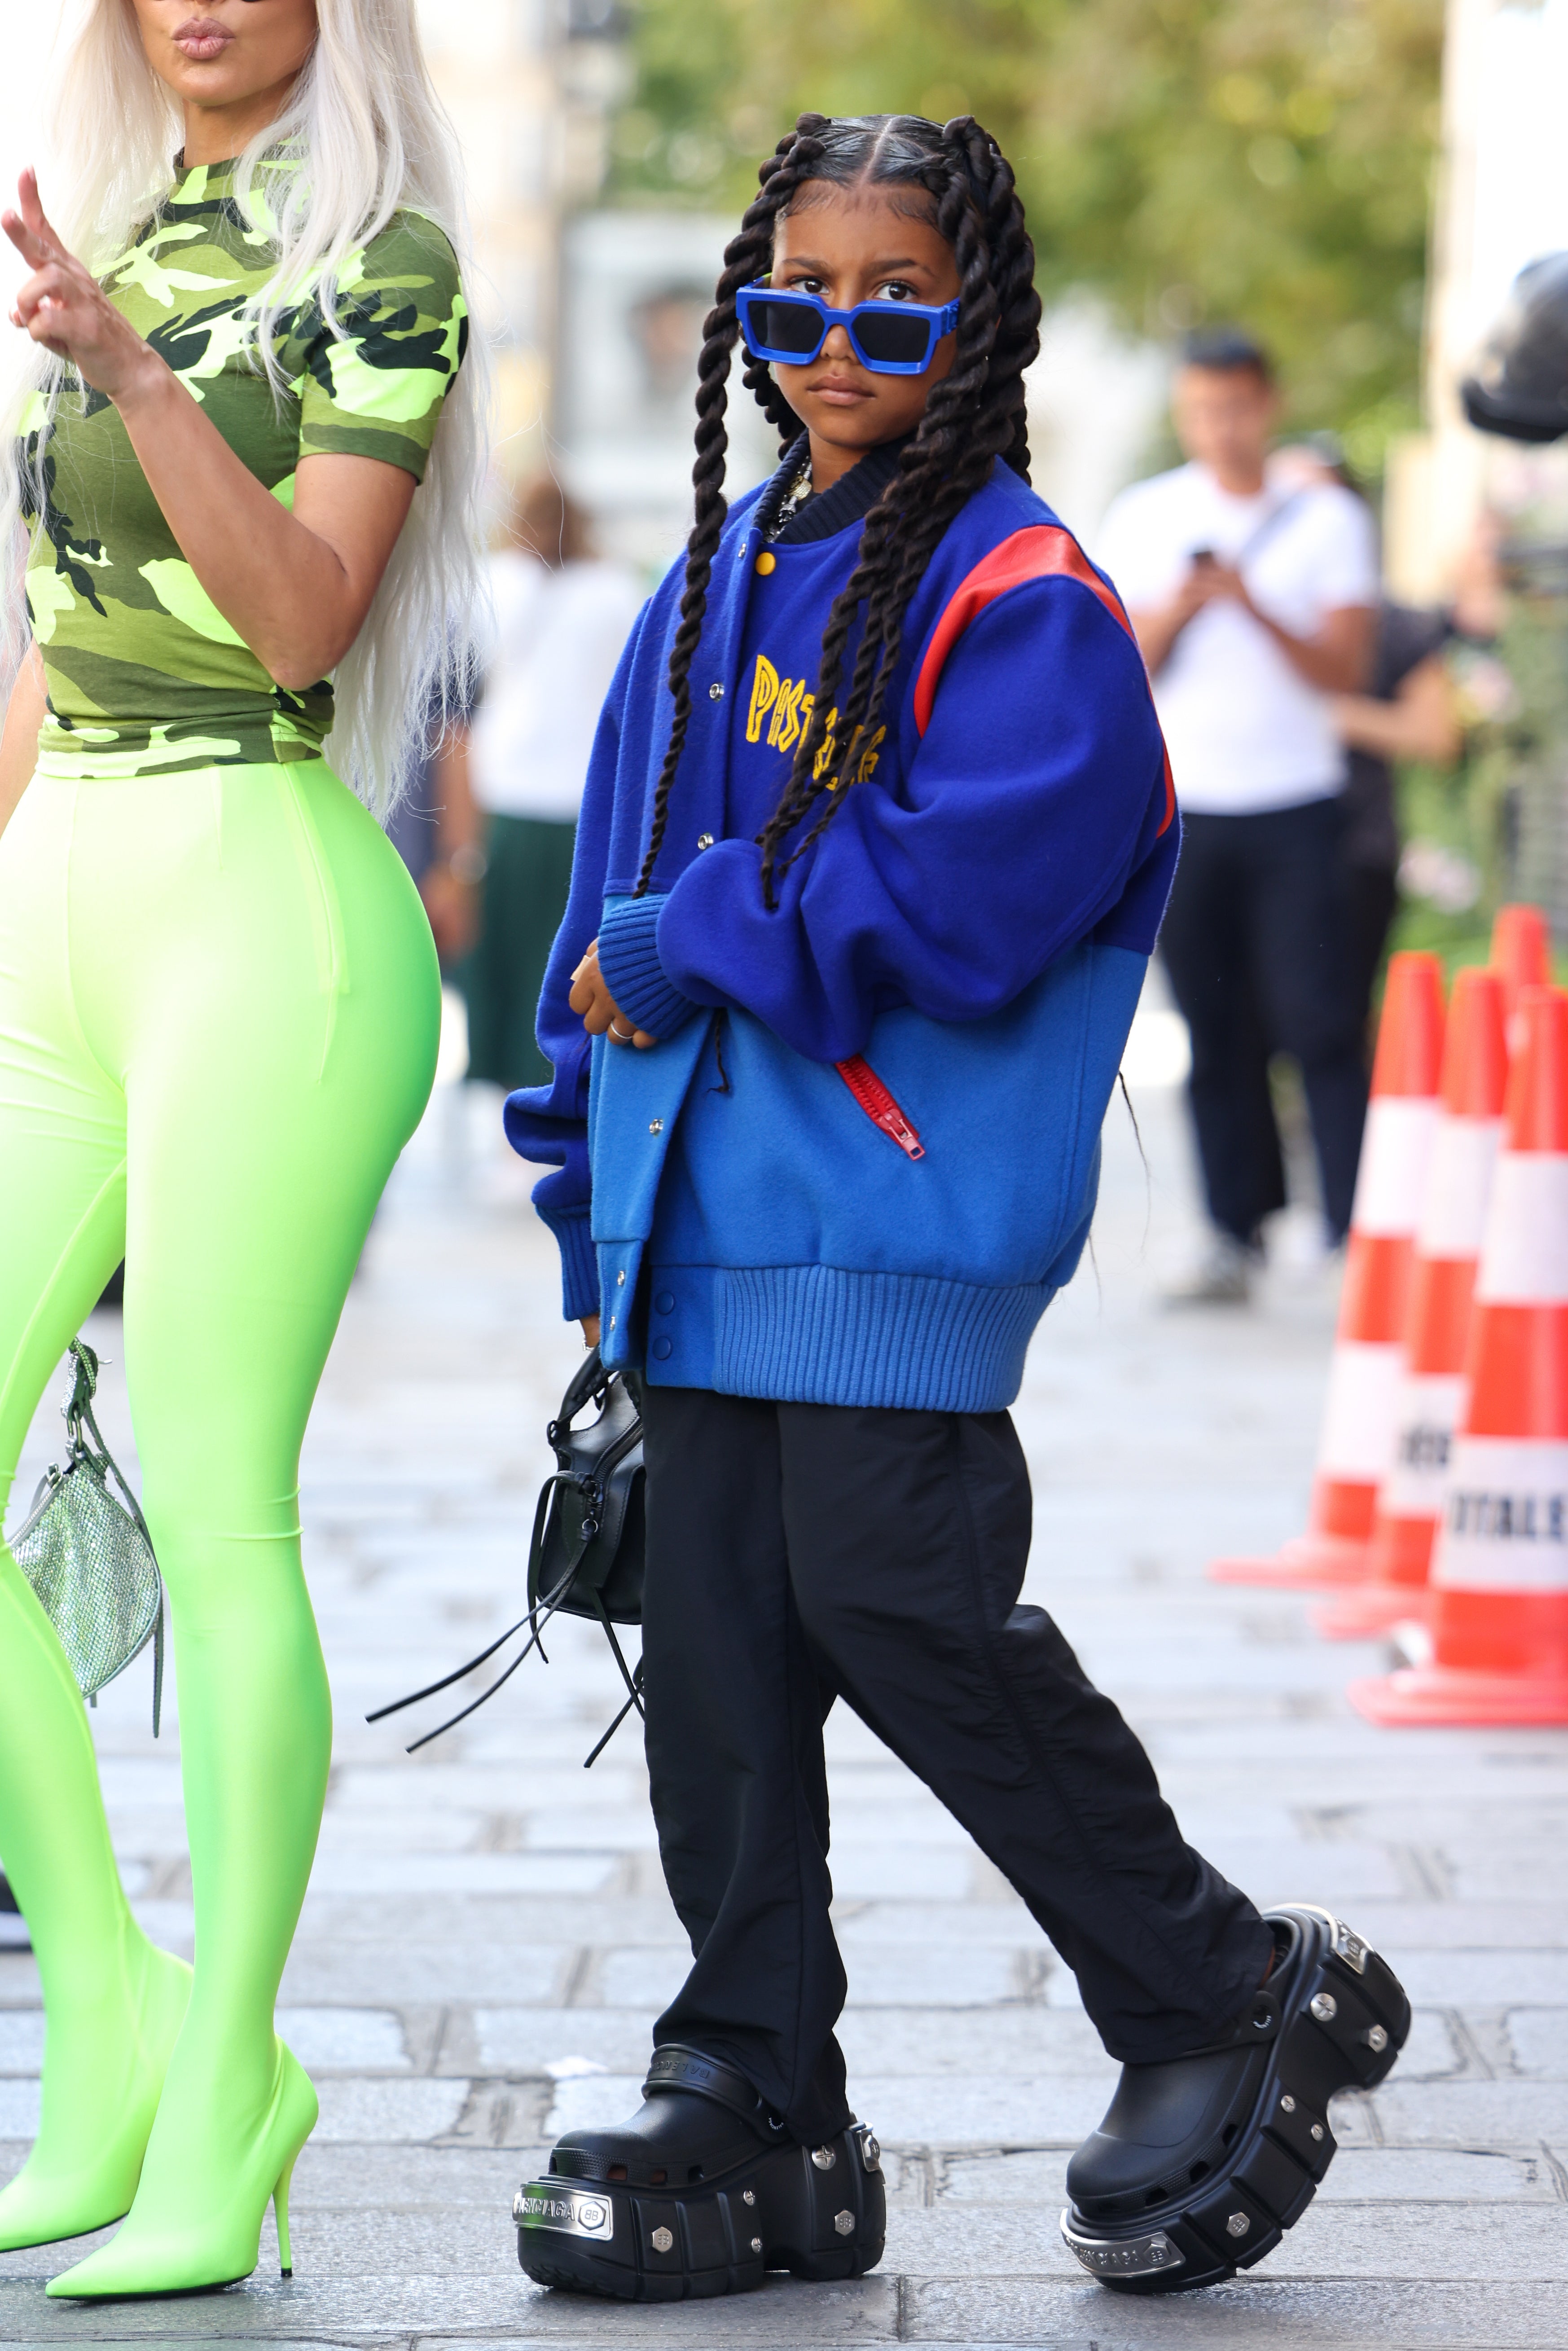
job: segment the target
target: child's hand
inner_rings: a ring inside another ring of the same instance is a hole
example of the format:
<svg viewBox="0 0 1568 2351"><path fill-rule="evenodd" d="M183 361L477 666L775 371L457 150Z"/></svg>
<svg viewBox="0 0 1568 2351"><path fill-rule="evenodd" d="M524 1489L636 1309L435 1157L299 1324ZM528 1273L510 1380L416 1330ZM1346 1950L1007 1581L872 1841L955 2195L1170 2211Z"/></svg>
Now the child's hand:
<svg viewBox="0 0 1568 2351"><path fill-rule="evenodd" d="M573 982L569 999L571 1009L582 1016L586 1031L591 1036L607 1035L612 1041L645 1050L658 1040L645 1030L632 1029L622 1017L601 975L596 941L591 944L573 975Z"/></svg>

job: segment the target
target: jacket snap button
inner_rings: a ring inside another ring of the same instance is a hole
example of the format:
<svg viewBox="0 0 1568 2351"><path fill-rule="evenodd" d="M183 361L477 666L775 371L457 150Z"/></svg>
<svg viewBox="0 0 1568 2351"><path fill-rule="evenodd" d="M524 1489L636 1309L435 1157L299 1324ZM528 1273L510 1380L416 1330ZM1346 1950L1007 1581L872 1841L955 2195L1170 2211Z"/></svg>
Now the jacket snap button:
<svg viewBox="0 0 1568 2351"><path fill-rule="evenodd" d="M666 1290L660 1292L654 1300L656 1311L666 1315L674 1311L676 1301L674 1293Z"/></svg>
<svg viewBox="0 0 1568 2351"><path fill-rule="evenodd" d="M698 837L697 845L699 852L707 850L713 846L715 838L711 833L704 833Z"/></svg>
<svg viewBox="0 0 1568 2351"><path fill-rule="evenodd" d="M765 550L757 557L755 568L758 574L764 576L771 574L776 568L777 559L771 551Z"/></svg>
<svg viewBox="0 0 1568 2351"><path fill-rule="evenodd" d="M722 682L714 682L709 688L709 695L710 700L716 702L723 698L725 689Z"/></svg>
<svg viewBox="0 0 1568 2351"><path fill-rule="evenodd" d="M618 1287L625 1286L626 1275L624 1270L618 1272L616 1279Z"/></svg>
<svg viewBox="0 0 1568 2351"><path fill-rule="evenodd" d="M661 1361L667 1360L673 1353L673 1342L668 1336L661 1336L653 1343L652 1351L655 1358Z"/></svg>
<svg viewBox="0 0 1568 2351"><path fill-rule="evenodd" d="M649 1132L653 1134L657 1134L663 1132L664 1122L661 1119L655 1119L650 1122Z"/></svg>

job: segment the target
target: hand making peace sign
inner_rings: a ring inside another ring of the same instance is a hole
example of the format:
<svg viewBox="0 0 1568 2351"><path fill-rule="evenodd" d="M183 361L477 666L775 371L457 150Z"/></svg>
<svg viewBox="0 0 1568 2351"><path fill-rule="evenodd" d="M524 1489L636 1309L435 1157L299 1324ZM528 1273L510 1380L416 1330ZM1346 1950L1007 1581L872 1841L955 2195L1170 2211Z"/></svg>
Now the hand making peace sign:
<svg viewBox="0 0 1568 2351"><path fill-rule="evenodd" d="M162 362L107 298L87 267L71 255L47 219L40 202L36 172L28 168L18 182L20 211L6 211L0 218L0 225L34 273L20 288L10 320L49 351L71 363L86 382L115 402L144 381L149 369L162 371Z"/></svg>

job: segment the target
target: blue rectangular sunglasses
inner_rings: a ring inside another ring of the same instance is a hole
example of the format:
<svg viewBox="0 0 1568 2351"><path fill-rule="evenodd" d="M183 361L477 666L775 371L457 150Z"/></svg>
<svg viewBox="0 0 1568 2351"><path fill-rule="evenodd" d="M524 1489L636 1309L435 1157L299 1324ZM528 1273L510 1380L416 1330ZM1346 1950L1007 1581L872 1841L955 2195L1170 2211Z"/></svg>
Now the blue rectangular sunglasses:
<svg viewBox="0 0 1568 2351"><path fill-rule="evenodd" d="M746 345L756 359L791 365L810 364L820 353L833 325L843 325L856 358L870 372L915 376L927 371L938 340L956 326L960 305L956 299L939 307L879 300L864 301L844 310L830 308L810 292L771 288L761 278L736 294L737 309Z"/></svg>

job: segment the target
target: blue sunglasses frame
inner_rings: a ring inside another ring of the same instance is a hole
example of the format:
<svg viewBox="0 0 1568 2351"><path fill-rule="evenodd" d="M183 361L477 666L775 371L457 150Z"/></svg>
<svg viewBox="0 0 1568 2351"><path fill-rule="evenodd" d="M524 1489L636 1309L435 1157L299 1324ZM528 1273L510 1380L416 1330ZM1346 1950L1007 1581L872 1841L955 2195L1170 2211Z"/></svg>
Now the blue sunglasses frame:
<svg viewBox="0 0 1568 2351"><path fill-rule="evenodd" d="M736 293L737 310L747 348L756 359L772 364L810 365L818 358L833 326L842 325L859 362L873 374L918 375L927 371L940 340L956 327L961 305L956 298L943 306L864 301L846 309L831 309L816 296L801 290L775 288L761 278ZM918 321L927 329L925 353L915 360L892 360L873 358L867 353L857 332L856 322L868 315L885 319L891 310L902 320ZM762 340L757 313L766 305L779 305L809 312L815 316L821 330L814 345L809 350L781 350Z"/></svg>

